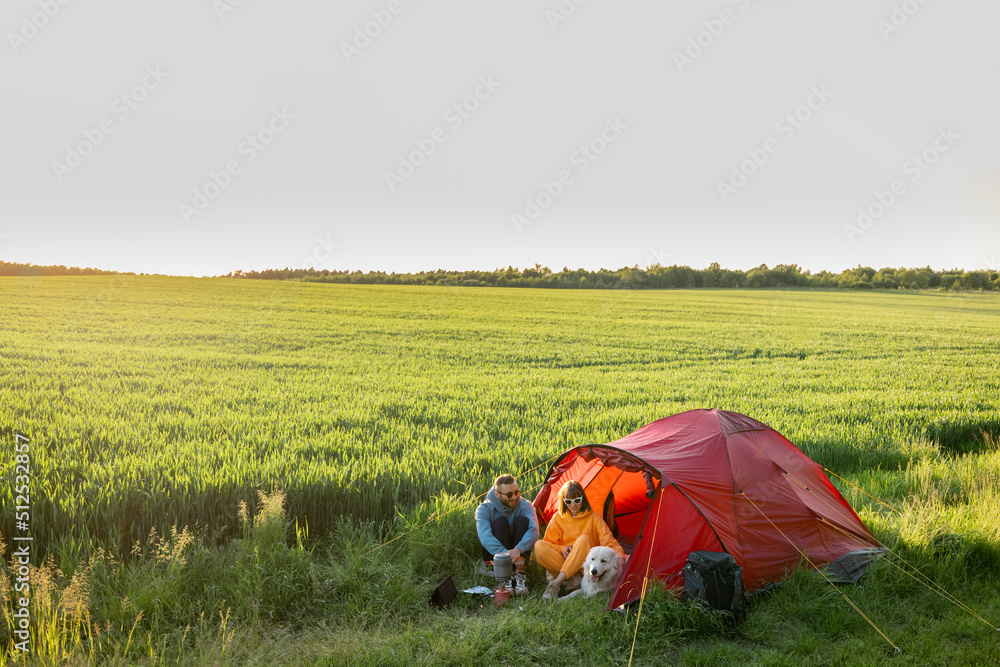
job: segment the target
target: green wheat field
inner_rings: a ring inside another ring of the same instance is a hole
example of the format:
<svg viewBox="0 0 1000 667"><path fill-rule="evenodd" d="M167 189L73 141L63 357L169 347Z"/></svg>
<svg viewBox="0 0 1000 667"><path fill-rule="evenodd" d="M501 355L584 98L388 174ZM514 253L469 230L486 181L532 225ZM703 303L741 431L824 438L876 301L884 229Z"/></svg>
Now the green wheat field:
<svg viewBox="0 0 1000 667"><path fill-rule="evenodd" d="M1000 657L1000 297L989 294L724 290L608 291L346 285L136 276L0 278L0 531L3 537L1 664L604 665L998 664ZM461 588L490 582L474 577L478 549L472 517L476 499L500 472L522 473L520 484L532 498L552 457L572 446L612 441L653 420L689 409L714 407L741 412L771 425L832 473L831 479L893 556L875 564L857 587L834 587L808 571L795 572L782 587L755 600L739 636L730 636L721 620L653 587L639 617L608 612L600 598L548 606L539 599L545 578L532 569L532 595L502 609L466 594L442 612L427 606L430 591L449 573ZM15 651L15 444L19 435L31 440L32 652ZM907 562L967 606L965 610L920 581ZM846 595L879 630L848 604Z"/></svg>

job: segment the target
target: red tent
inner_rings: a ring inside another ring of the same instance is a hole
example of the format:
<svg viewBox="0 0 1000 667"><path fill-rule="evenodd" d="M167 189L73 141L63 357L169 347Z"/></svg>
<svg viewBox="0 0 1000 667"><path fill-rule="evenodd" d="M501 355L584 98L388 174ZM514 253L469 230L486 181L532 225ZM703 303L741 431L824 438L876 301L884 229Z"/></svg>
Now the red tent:
<svg viewBox="0 0 1000 667"><path fill-rule="evenodd" d="M747 591L752 592L781 579L807 557L814 567L825 565L827 576L834 582L855 582L882 550L865 525L816 464L780 434L761 422L735 412L713 410L693 410L655 421L612 443L574 447L563 454L553 465L533 504L545 524L555 512L556 495L563 483L574 478L582 484L595 511L603 509L630 555L628 566L609 604L613 608L639 597L644 575L660 578L668 588L683 586L682 570L690 551L703 550L730 553L742 568Z"/></svg>

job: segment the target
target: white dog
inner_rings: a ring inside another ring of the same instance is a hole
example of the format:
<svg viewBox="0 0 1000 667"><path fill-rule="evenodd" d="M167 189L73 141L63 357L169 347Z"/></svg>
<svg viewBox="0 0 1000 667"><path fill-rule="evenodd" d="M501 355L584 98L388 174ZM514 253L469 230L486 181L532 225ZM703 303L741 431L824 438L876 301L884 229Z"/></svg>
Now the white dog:
<svg viewBox="0 0 1000 667"><path fill-rule="evenodd" d="M589 597L601 593L609 593L615 589L623 567L623 561L612 548L601 546L595 546L589 552L583 568L584 573L580 588L558 599L563 600L579 596Z"/></svg>

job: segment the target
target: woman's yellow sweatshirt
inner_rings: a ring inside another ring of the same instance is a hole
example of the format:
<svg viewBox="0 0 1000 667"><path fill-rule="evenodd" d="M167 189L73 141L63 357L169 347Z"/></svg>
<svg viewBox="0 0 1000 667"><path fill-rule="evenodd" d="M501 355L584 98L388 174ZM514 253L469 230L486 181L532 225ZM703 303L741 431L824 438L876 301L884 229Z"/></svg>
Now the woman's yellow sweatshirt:
<svg viewBox="0 0 1000 667"><path fill-rule="evenodd" d="M620 557L624 557L624 551L602 518L590 510L586 510L577 514L575 518L568 513L564 514L558 512L554 514L546 529L543 540L557 546L572 545L576 539L585 534L589 536L594 545L599 545L609 547L616 551Z"/></svg>

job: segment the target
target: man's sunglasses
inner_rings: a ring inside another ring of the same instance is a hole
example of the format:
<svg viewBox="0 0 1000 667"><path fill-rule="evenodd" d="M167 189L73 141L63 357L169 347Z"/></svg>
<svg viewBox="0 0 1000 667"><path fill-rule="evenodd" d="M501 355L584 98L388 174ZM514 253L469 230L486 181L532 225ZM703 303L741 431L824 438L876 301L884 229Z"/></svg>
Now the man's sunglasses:
<svg viewBox="0 0 1000 667"><path fill-rule="evenodd" d="M582 497L577 497L579 498L564 499L564 504L569 505L578 505L582 503L583 499Z"/></svg>
<svg viewBox="0 0 1000 667"><path fill-rule="evenodd" d="M497 496L503 496L509 499L516 497L519 497L520 493L521 493L519 489L514 491L505 493L497 491Z"/></svg>

